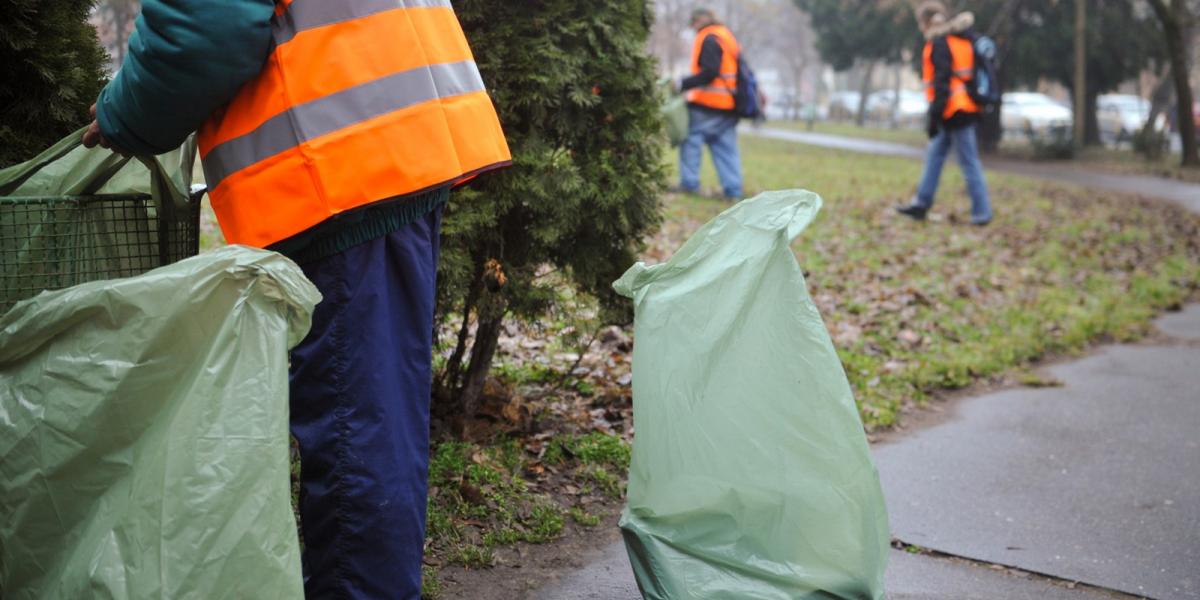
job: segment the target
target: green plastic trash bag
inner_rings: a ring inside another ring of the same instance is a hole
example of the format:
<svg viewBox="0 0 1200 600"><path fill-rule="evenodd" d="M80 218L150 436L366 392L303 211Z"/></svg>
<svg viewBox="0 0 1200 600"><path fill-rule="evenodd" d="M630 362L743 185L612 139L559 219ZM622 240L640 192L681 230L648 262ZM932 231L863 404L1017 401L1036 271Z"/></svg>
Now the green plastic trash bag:
<svg viewBox="0 0 1200 600"><path fill-rule="evenodd" d="M298 535L290 501L288 409L288 350L306 335L319 293L294 263L275 253L233 245L128 279L87 283L20 302L0 320L0 548L0 592L6 600L86 598L131 599L303 598Z"/></svg>
<svg viewBox="0 0 1200 600"><path fill-rule="evenodd" d="M848 381L789 244L814 219L822 200L810 191L769 192L734 206L703 227L664 265L635 265L613 287L635 301L633 383L635 436L627 500L620 524L639 587L646 599L772 600L823 599L882 599L889 534L882 491Z"/></svg>
<svg viewBox="0 0 1200 600"><path fill-rule="evenodd" d="M686 139L688 132L688 115L686 101L683 95L676 94L668 98L662 108L662 112L666 125L669 140L672 146L680 146Z"/></svg>
<svg viewBox="0 0 1200 600"><path fill-rule="evenodd" d="M84 128L69 135L31 160L0 170L0 196L75 196L138 193L150 194L160 201L170 200L178 206L187 204L195 156L195 138L190 138L181 148L155 157L125 157L103 148L83 148L82 143Z"/></svg>
<svg viewBox="0 0 1200 600"><path fill-rule="evenodd" d="M688 129L688 112L685 95L677 92L671 79L665 78L658 81L661 96L664 100L660 110L663 119L670 144L675 147L680 146L687 137Z"/></svg>

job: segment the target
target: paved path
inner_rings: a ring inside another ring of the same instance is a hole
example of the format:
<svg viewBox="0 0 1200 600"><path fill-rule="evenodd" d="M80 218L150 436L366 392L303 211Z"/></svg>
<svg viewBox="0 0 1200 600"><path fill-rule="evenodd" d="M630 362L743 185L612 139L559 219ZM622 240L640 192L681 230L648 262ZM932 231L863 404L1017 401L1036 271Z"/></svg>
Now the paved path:
<svg viewBox="0 0 1200 600"><path fill-rule="evenodd" d="M1037 599L1090 600L1132 596L1169 600L1200 599L1200 305L1157 321L1169 339L1157 344L1110 346L1087 358L1045 369L1065 384L1057 388L1008 390L962 401L951 420L873 449L885 488L893 534L905 542L974 561L892 552L886 584L890 599ZM639 598L622 545L608 547L596 562L531 596L543 600L631 600ZM978 561L1003 564L1046 577L994 569ZM1063 584L1075 581L1091 584L1070 589Z"/></svg>
<svg viewBox="0 0 1200 600"><path fill-rule="evenodd" d="M1200 184L1147 176L1112 174L1078 168L1062 162L1035 162L985 159L986 168L1042 179L1071 183L1096 189L1136 194L1170 200L1180 204L1194 212L1200 213ZM745 134L855 152L923 159L925 153L923 149L908 145L842 136L763 127L742 129Z"/></svg>
<svg viewBox="0 0 1200 600"><path fill-rule="evenodd" d="M953 421L874 449L888 499L893 535L903 541L955 555L1002 564L1153 598L1200 598L1200 343L1200 306L1160 321L1159 326L1180 341L1162 345L1109 346L1082 360L1045 369L1065 384L1062 388L1008 390L963 403Z"/></svg>
<svg viewBox="0 0 1200 600"><path fill-rule="evenodd" d="M1000 570L950 558L916 555L894 550L890 554L886 585L889 600L1102 600L1126 599L1130 597L1078 586L1072 589L1061 582L1053 582L1040 577L1007 570ZM624 544L616 544L606 548L597 561L530 596L534 600L642 600L631 572Z"/></svg>

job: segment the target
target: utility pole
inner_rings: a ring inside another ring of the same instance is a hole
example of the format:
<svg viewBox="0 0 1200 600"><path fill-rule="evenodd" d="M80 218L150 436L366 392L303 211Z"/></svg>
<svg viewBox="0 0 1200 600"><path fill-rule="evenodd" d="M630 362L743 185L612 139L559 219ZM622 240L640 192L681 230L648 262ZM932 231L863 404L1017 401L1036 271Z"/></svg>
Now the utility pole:
<svg viewBox="0 0 1200 600"><path fill-rule="evenodd" d="M1075 24L1074 47L1075 60L1074 77L1074 122L1073 129L1075 150L1080 150L1084 147L1086 130L1087 93L1086 82L1086 0L1075 0Z"/></svg>

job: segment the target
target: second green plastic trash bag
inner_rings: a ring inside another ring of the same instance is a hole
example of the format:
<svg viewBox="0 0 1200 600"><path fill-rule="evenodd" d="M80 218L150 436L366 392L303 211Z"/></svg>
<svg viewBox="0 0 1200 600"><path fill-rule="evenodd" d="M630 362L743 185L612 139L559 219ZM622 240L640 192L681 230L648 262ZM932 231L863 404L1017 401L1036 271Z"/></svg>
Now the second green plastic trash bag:
<svg viewBox="0 0 1200 600"><path fill-rule="evenodd" d="M882 599L889 535L884 501L851 388L789 244L813 220L821 205L820 197L807 191L769 192L734 206L703 227L664 265L635 265L615 285L616 291L635 300L633 383L635 437L627 500L620 524L638 584L647 600L715 600Z"/></svg>
<svg viewBox="0 0 1200 600"><path fill-rule="evenodd" d="M686 140L688 132L688 117L686 101L684 95L673 95L667 99L661 110L663 115L669 140L672 146L679 146Z"/></svg>
<svg viewBox="0 0 1200 600"><path fill-rule="evenodd" d="M275 253L231 245L133 278L94 282L43 294L20 303L0 319L0 548L0 589L5 600L98 598L115 599L290 599L303 597L298 536L290 499L290 452L288 426L288 350L306 335L319 294L294 263Z"/></svg>

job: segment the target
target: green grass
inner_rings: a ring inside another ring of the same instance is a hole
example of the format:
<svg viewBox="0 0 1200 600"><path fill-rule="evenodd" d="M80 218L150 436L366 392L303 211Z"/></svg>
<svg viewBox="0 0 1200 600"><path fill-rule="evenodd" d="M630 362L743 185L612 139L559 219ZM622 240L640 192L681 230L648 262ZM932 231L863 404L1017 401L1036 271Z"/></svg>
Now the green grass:
<svg viewBox="0 0 1200 600"><path fill-rule="evenodd" d="M574 504L577 497L593 495L603 498L621 499L624 488L623 474L628 467L630 451L629 445L616 437L594 433L586 435L561 435L543 441L540 451L514 438L484 445L461 442L435 443L431 457L429 478L430 492L427 509L427 553L449 563L468 568L483 568L495 563L495 549L520 542L544 543L561 537L568 519L582 526L591 527L600 523L600 517L588 513ZM540 484L534 482L545 479L530 474L535 469L541 472L552 468L558 475ZM562 493L569 485L579 493Z"/></svg>
<svg viewBox="0 0 1200 600"><path fill-rule="evenodd" d="M1088 147L1074 159L1064 163L1074 167L1110 173L1158 177L1200 183L1200 168L1184 168L1180 166L1178 156L1171 155L1152 160L1135 153L1130 148ZM893 129L886 126L871 124L860 127L850 122L821 121L814 123L811 132L896 143L924 148L928 141L925 132L918 128L904 127ZM1028 140L1022 137L1010 135L1000 144L998 157L1020 160L1035 160L1034 151ZM806 123L802 121L770 121L766 125L774 128L809 131Z"/></svg>
<svg viewBox="0 0 1200 600"><path fill-rule="evenodd" d="M422 565L422 585L421 598L424 600L436 600L440 598L443 592L440 581L437 576L437 571L433 566Z"/></svg>
<svg viewBox="0 0 1200 600"><path fill-rule="evenodd" d="M883 141L915 146L924 146L927 142L927 137L924 131L918 128L906 127L900 127L893 129L885 125L870 124L860 127L851 122L825 121L814 122L811 130L805 121L767 121L766 127L803 131L810 131L817 133Z"/></svg>
<svg viewBox="0 0 1200 600"><path fill-rule="evenodd" d="M628 467L631 454L630 446L619 438L595 432L584 435L572 435L555 437L549 444L542 458L547 464L565 464L570 458L574 458L584 465L613 465L623 470Z"/></svg>
<svg viewBox="0 0 1200 600"><path fill-rule="evenodd" d="M1165 307L1184 301L1200 283L1200 219L1171 205L1102 194L989 172L988 176L997 218L988 228L968 227L968 204L958 169L946 168L932 221L919 224L895 215L890 208L911 198L921 166L917 161L859 155L757 138L741 139L747 191L807 187L826 200L821 214L794 246L812 294L832 334L869 429L894 424L905 406L922 403L937 391L964 387L1008 372L1047 355L1078 352L1098 340L1132 340L1146 333L1150 319ZM729 206L721 201L678 195L667 201L668 227L654 240L650 255L665 257L695 228ZM716 188L716 178L706 162L703 178L706 187Z"/></svg>
<svg viewBox="0 0 1200 600"><path fill-rule="evenodd" d="M594 527L600 524L601 520L599 516L590 514L583 510L577 507L569 509L569 514L574 521L579 524L586 527Z"/></svg>

